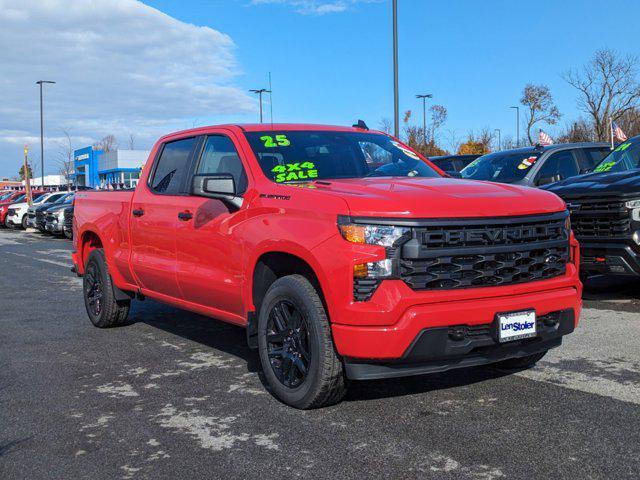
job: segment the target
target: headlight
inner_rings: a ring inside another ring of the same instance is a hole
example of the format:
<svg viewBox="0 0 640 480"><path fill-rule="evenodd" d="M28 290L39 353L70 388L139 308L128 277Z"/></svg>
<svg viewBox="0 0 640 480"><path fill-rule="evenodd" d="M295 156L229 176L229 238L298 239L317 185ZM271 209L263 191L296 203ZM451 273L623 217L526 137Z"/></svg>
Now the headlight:
<svg viewBox="0 0 640 480"><path fill-rule="evenodd" d="M353 243L375 245L381 246L387 249L397 246L403 238L407 240L410 233L410 229L406 227L344 223L339 222L338 226L341 234L345 240ZM354 265L353 272L354 278L375 278L380 279L393 277L395 272L394 266L398 262L391 258L387 258L382 260Z"/></svg>
<svg viewBox="0 0 640 480"><path fill-rule="evenodd" d="M59 221L65 220L64 219L64 210L60 210L56 215Z"/></svg>
<svg viewBox="0 0 640 480"><path fill-rule="evenodd" d="M410 228L392 226L376 225L365 225L348 223L339 225L339 229L343 237L348 241L354 243L377 245L385 247L393 247L397 241L410 231Z"/></svg>
<svg viewBox="0 0 640 480"><path fill-rule="evenodd" d="M637 200L631 200L626 202L625 205L631 212L632 219L635 221L639 221L640 223L640 199L635 199Z"/></svg>

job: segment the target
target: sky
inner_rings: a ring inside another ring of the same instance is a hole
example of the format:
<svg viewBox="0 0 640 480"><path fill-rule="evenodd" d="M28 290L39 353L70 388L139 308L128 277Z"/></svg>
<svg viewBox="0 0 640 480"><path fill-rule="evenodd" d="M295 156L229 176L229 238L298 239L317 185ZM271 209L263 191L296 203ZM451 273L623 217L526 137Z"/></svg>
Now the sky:
<svg viewBox="0 0 640 480"><path fill-rule="evenodd" d="M74 148L88 146L106 135L115 134L121 148L149 148L159 135L199 125L233 122L249 123L258 121L258 102L249 89L268 87L268 73L272 74L273 104L264 103L267 117L272 106L274 121L350 125L360 118L376 129L383 118L393 118L393 101L391 0L75 0L0 0L0 177L15 177L21 164L24 144L28 144L35 175L39 175L39 95L36 80L56 80L44 88L45 126L45 174L58 173L67 133ZM552 135L578 116L576 91L562 79L562 73L583 66L598 48L611 48L623 55L640 55L635 29L626 20L640 17L640 1L622 0L613 5L599 0L539 0L532 2L505 0L398 0L400 110L412 110L414 123L421 124L422 105L415 94L433 93L432 103L446 106L449 118L438 135L445 147L482 128L500 129L503 137L515 136L515 112L508 107L518 104L525 83L548 84L563 117L558 126L542 127Z"/></svg>

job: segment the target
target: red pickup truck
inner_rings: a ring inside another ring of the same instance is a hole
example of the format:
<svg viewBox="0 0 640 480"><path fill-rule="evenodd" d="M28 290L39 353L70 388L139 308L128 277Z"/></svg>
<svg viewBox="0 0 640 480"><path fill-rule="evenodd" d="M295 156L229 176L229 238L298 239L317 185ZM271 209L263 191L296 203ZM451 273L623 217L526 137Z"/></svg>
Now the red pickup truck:
<svg viewBox="0 0 640 480"><path fill-rule="evenodd" d="M492 363L508 369L531 366L576 327L581 309L581 285L578 275L579 247L571 232L566 206L558 196L541 190L449 178L412 149L386 133L370 131L361 123L353 127L288 124L226 125L189 130L165 136L154 145L135 191L78 192L75 203L73 259L77 273L83 276L84 299L90 320L99 328L124 324L132 299L149 298L245 327L249 346L258 350L265 376L275 397L297 408L315 408L340 401L347 381L405 376Z"/></svg>

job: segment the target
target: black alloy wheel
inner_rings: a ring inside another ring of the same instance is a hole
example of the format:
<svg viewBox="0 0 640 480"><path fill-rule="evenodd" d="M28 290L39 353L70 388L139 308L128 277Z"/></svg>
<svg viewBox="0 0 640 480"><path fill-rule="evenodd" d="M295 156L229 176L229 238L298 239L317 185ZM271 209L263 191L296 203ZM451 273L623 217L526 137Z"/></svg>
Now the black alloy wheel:
<svg viewBox="0 0 640 480"><path fill-rule="evenodd" d="M268 316L266 338L269 361L272 369L277 378L285 387L295 389L305 381L311 361L309 342L309 333L307 322L302 313L293 303L286 300L281 300L273 306Z"/></svg>
<svg viewBox="0 0 640 480"><path fill-rule="evenodd" d="M84 281L85 294L88 303L88 307L96 317L99 317L102 310L102 299L104 294L102 281L101 280L101 276L95 263L90 263L85 274L85 283Z"/></svg>

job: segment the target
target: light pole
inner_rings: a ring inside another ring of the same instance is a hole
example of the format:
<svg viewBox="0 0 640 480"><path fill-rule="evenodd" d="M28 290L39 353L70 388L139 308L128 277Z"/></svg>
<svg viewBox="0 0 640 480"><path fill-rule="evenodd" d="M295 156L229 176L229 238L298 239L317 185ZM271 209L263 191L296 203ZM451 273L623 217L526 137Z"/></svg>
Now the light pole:
<svg viewBox="0 0 640 480"><path fill-rule="evenodd" d="M499 129L495 129L498 135L498 151L501 151L501 130Z"/></svg>
<svg viewBox="0 0 640 480"><path fill-rule="evenodd" d="M263 108L262 104L263 94L266 93L271 93L271 90L266 89L262 88L263 89L254 89L248 90L253 93L257 93L259 95L260 111L260 123L263 123Z"/></svg>
<svg viewBox="0 0 640 480"><path fill-rule="evenodd" d="M516 117L517 126L516 124L517 138L517 147L521 146L520 145L520 140L519 142L520 137L519 130L519 107L517 106L512 106L509 108L517 110L516 111Z"/></svg>
<svg viewBox="0 0 640 480"><path fill-rule="evenodd" d="M425 148L427 143L426 122L426 99L431 98L434 96L431 94L418 94L415 98L422 99L423 107L423 141Z"/></svg>
<svg viewBox="0 0 640 480"><path fill-rule="evenodd" d="M393 66L394 88L394 135L397 139L399 136L399 102L398 79L398 48L397 25L397 0L392 0L393 20Z"/></svg>
<svg viewBox="0 0 640 480"><path fill-rule="evenodd" d="M38 84L40 88L40 135L41 157L41 188L44 189L44 138L43 115L43 84L55 84L55 81L40 80L35 83Z"/></svg>

